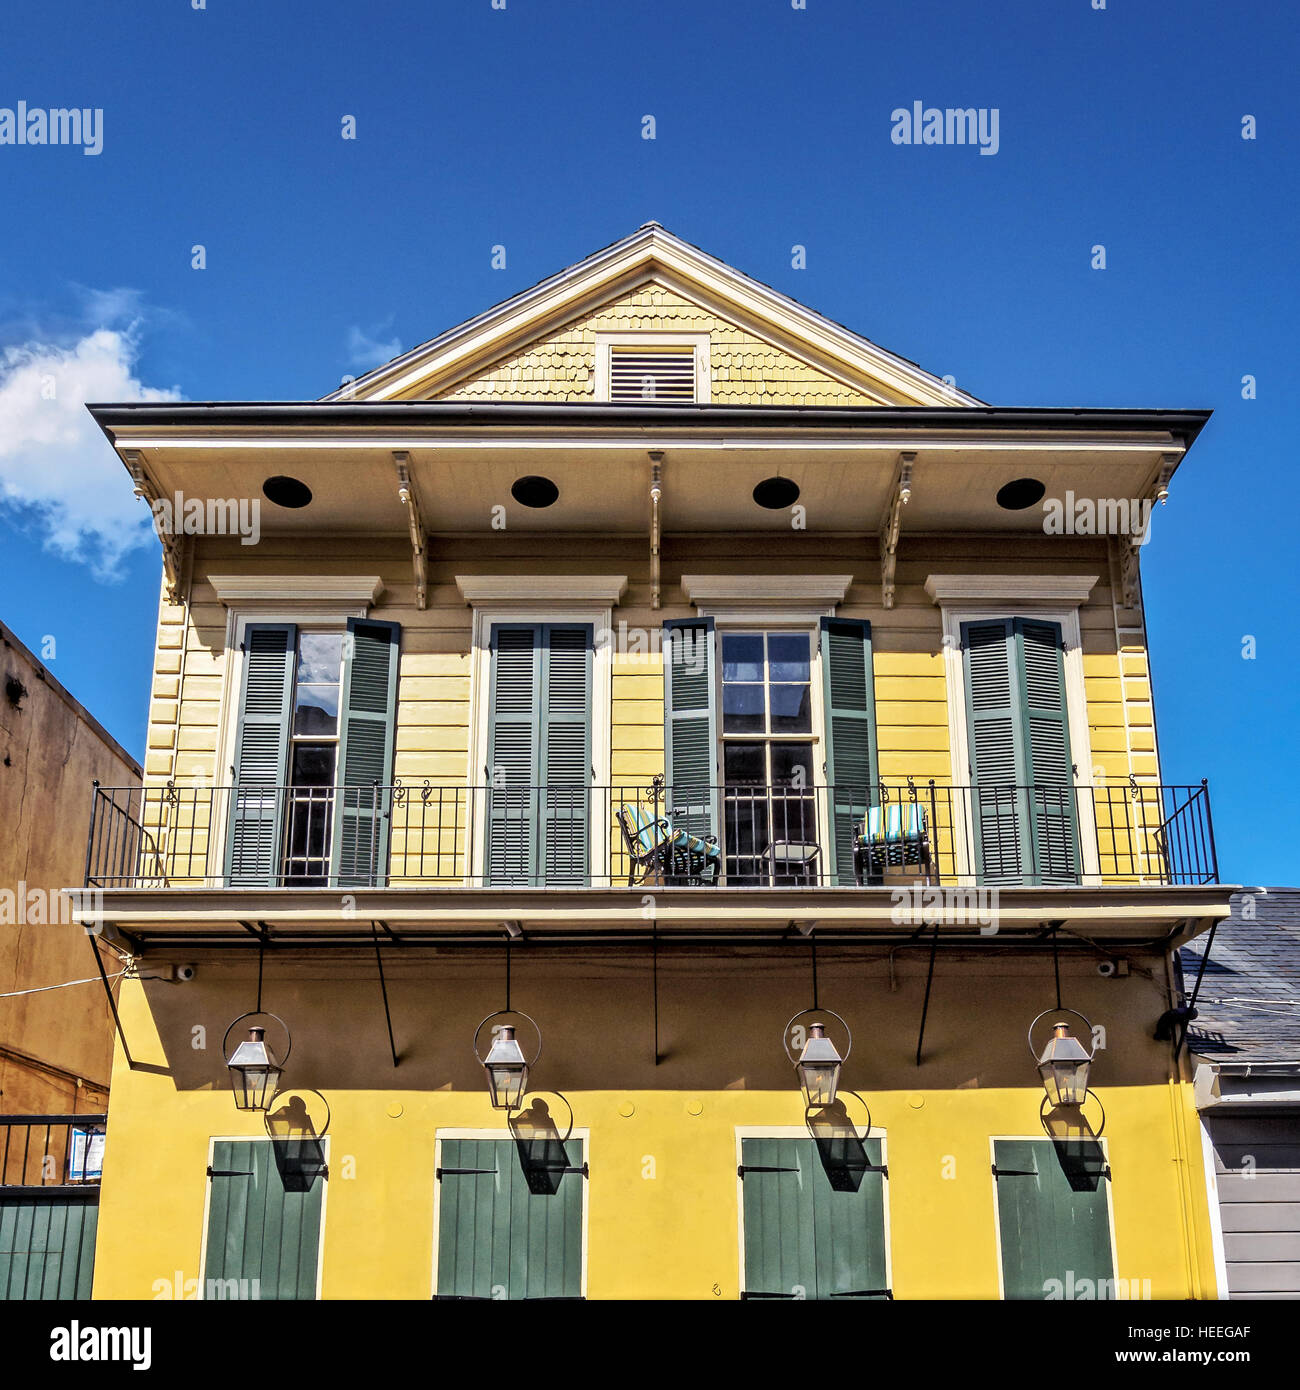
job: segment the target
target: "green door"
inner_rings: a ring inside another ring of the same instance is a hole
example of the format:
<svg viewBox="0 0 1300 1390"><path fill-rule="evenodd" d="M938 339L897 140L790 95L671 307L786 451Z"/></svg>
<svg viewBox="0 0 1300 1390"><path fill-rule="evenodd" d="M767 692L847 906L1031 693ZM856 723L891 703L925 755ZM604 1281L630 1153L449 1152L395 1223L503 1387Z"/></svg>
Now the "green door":
<svg viewBox="0 0 1300 1390"><path fill-rule="evenodd" d="M994 1165L1004 1297L1011 1300L1114 1298L1114 1269L1108 1205L1109 1172L1102 1148L1096 1141L1000 1140L994 1142Z"/></svg>
<svg viewBox="0 0 1300 1390"><path fill-rule="evenodd" d="M744 1275L742 1299L879 1299L892 1297L887 1278L884 1214L884 1175L881 1140L838 1137L827 1141L797 1138L743 1138L740 1174L743 1183Z"/></svg>
<svg viewBox="0 0 1300 1390"><path fill-rule="evenodd" d="M585 1174L580 1140L561 1141L558 1137L532 1140L443 1140L437 1173L439 1209L437 1252L437 1297L464 1299L579 1299L582 1294L582 1227Z"/></svg>
<svg viewBox="0 0 1300 1390"><path fill-rule="evenodd" d="M91 1297L98 1210L98 1188L84 1192L68 1189L45 1195L0 1196L0 1300L83 1300Z"/></svg>
<svg viewBox="0 0 1300 1390"><path fill-rule="evenodd" d="M316 1299L325 1175L317 1146L266 1140L215 1141L210 1176L209 1206L203 1294L208 1298L281 1300ZM315 1152L304 1155L304 1146Z"/></svg>

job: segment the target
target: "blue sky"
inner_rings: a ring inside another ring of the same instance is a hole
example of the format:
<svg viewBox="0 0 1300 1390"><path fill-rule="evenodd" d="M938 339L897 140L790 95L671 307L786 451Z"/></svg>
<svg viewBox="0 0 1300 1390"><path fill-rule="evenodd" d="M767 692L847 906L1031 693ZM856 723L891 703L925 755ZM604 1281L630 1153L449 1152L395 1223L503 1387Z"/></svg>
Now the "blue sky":
<svg viewBox="0 0 1300 1390"><path fill-rule="evenodd" d="M0 58L0 105L102 107L104 150L0 146L0 618L34 649L55 638L54 672L133 753L142 753L159 561L155 541L136 546L131 487L111 454L66 414L64 439L23 439L31 420L4 398L5 379L55 363L59 383L110 382L197 399L314 399L360 368L365 343L411 346L653 218L725 260L996 404L1212 407L1216 414L1180 473L1143 560L1166 781L1210 779L1224 877L1248 883L1300 882L1300 722L1289 623L1297 595L1289 425L1296 402L1297 32L1290 4L1068 0L880 5L848 0L658 0L619 4L574 0L447 0L365 7L333 1L135 0L129 7L53 0L8 9ZM890 112L913 103L999 108L1000 150L892 145ZM807 269L791 269L793 244L807 246ZM1107 269L1090 268L1093 245L1106 245ZM343 116L356 116L357 140L340 138ZM506 246L506 270L490 267L493 245ZM655 115L657 139L641 139L643 115ZM193 245L206 247L207 269L191 269ZM1240 138L1245 114L1257 118L1257 139Z"/></svg>

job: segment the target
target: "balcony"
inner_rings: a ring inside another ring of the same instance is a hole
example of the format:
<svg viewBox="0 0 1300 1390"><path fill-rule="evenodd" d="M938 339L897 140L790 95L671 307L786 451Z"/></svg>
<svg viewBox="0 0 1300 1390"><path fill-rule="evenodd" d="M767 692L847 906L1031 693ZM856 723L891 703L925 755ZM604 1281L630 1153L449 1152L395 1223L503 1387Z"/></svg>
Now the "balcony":
<svg viewBox="0 0 1300 1390"><path fill-rule="evenodd" d="M95 788L86 857L86 887L107 890L399 889L420 887L543 889L860 889L958 885L990 888L1122 885L1199 886L1219 883L1207 786L1144 785L962 787L912 781L866 787L729 785L667 787L657 778L649 786L474 786L431 783L360 787L252 786Z"/></svg>
<svg viewBox="0 0 1300 1390"><path fill-rule="evenodd" d="M0 1301L90 1298L107 1115L97 1114L0 1114Z"/></svg>

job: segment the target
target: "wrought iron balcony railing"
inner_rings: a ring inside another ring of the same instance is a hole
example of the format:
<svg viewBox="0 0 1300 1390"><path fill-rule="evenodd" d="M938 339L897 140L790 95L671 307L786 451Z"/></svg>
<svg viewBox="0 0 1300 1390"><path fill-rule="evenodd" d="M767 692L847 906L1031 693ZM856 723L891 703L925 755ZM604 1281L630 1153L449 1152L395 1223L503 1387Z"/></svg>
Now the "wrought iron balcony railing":
<svg viewBox="0 0 1300 1390"><path fill-rule="evenodd" d="M106 1113L76 1115L56 1114L26 1114L0 1115L0 1189L99 1187L102 1168Z"/></svg>
<svg viewBox="0 0 1300 1390"><path fill-rule="evenodd" d="M947 786L932 782L858 786L668 785L657 777L650 786L403 784L388 786L96 787L86 855L87 887L321 888L446 886L611 887L625 886L835 887L912 884L1051 885L1110 883L1206 884L1219 881L1207 786L1151 786L1134 781L1102 786Z"/></svg>

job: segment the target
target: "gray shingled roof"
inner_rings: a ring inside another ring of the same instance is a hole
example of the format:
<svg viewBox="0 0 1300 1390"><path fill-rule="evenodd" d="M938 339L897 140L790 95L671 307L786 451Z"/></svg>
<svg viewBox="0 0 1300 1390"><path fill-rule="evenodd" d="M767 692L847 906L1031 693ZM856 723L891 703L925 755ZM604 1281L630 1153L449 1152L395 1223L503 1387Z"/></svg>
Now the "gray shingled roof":
<svg viewBox="0 0 1300 1390"><path fill-rule="evenodd" d="M1231 916L1219 925L1207 963L1197 1006L1199 1012L1188 1033L1189 1049L1207 1059L1227 1064L1300 1060L1300 888L1271 888L1233 895ZM1208 938L1205 934L1179 952L1187 993L1193 988ZM1254 921L1243 916L1243 902L1253 897Z"/></svg>

